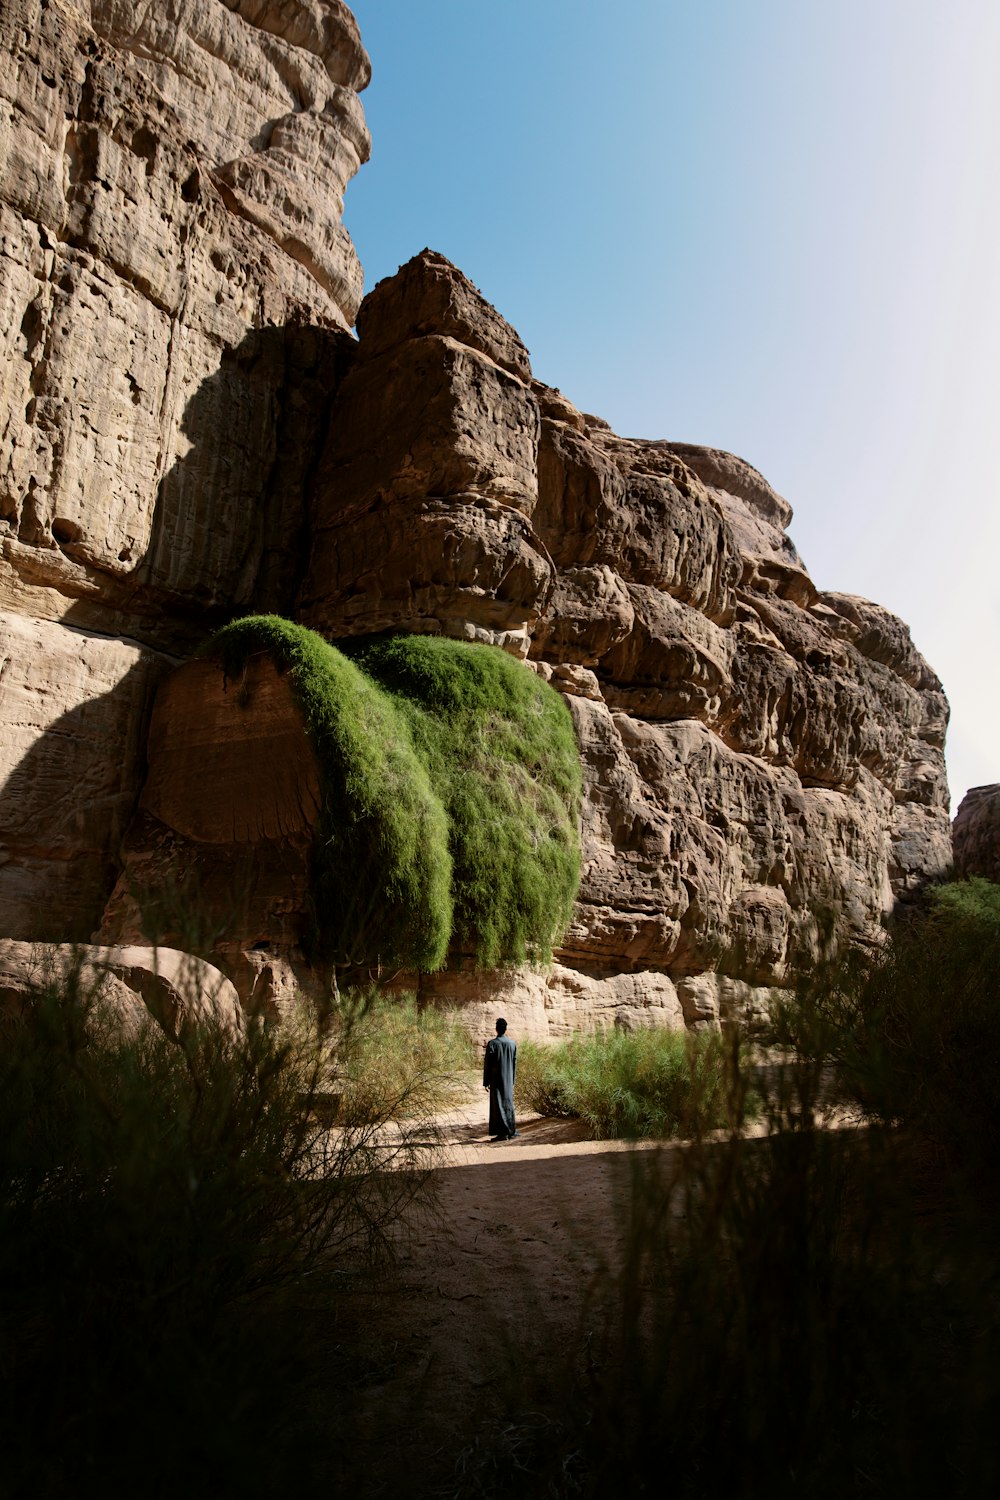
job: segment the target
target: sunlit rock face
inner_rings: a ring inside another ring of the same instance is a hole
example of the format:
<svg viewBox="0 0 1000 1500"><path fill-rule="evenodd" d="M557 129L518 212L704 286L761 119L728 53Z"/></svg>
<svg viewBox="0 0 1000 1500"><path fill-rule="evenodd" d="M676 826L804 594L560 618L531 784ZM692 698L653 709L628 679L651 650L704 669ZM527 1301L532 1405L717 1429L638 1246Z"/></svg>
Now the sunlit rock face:
<svg viewBox="0 0 1000 1500"><path fill-rule="evenodd" d="M85 940L100 922L142 777L155 681L217 621L250 607L289 609L299 580L307 476L362 291L360 266L341 223L342 191L370 147L358 94L370 72L352 15L338 0L182 0L150 5L143 0L5 0L0 9L0 652L0 920L10 937Z"/></svg>
<svg viewBox="0 0 1000 1500"><path fill-rule="evenodd" d="M284 688L264 691L257 749L232 730L225 682L216 718L199 713L200 668L169 676L215 625L239 613L278 611L335 639L396 629L488 643L519 656L565 694L575 720L585 774L583 879L572 925L550 970L484 976L462 967L412 979L428 998L462 998L478 1018L501 1005L526 1036L611 1024L706 1025L760 1015L770 987L785 985L844 940L873 944L894 898L947 871L952 860L942 753L948 705L901 622L861 598L817 592L787 533L792 510L748 464L720 450L622 437L535 379L521 338L442 255L424 251L362 301L360 267L341 222L344 189L370 146L359 101L370 68L351 13L337 0L8 0L0 10L0 611L0 937L142 942L141 872L195 862L230 914L215 955L247 1003L275 1004L294 985L325 982L303 956L315 795L297 707ZM289 774L269 775L263 743Z"/></svg>
<svg viewBox="0 0 1000 1500"><path fill-rule="evenodd" d="M426 251L373 291L359 312L357 360L338 393L315 491L311 558L300 595L301 617L333 637L391 628L487 639L523 655L568 696L585 769L584 872L576 917L559 957L562 968L604 983L652 972L670 976L688 1025L760 1012L762 990L787 983L846 940L874 943L896 896L946 871L951 861L943 751L947 706L937 678L913 647L906 626L867 600L817 592L786 531L792 509L749 464L725 452L678 443L624 439L532 378L523 346L513 331L444 258ZM557 1012L563 979L534 983L531 1005ZM479 976L474 987L486 1007L505 996ZM630 1010L663 1023L661 998ZM430 977L427 994L452 994L454 979Z"/></svg>
<svg viewBox="0 0 1000 1500"><path fill-rule="evenodd" d="M4 437L0 471L0 600L32 599L31 611L60 617L74 600L74 618L109 633L134 633L163 646L184 640L182 617L248 606L262 594L285 606L293 589L303 515L303 465L324 419L340 333L346 341L361 297L361 268L341 220L343 188L368 153L369 140L357 91L369 80L369 65L351 13L335 0L255 0L91 1L7 0L0 14L0 324Z"/></svg>
<svg viewBox="0 0 1000 1500"><path fill-rule="evenodd" d="M528 354L517 334L444 257L426 251L368 296L358 316L359 345L353 366L338 391L313 496L311 557L299 596L300 619L331 638L393 629L444 634L497 644L523 655L549 604L554 576L553 562L531 521L538 499L539 404L531 383Z"/></svg>

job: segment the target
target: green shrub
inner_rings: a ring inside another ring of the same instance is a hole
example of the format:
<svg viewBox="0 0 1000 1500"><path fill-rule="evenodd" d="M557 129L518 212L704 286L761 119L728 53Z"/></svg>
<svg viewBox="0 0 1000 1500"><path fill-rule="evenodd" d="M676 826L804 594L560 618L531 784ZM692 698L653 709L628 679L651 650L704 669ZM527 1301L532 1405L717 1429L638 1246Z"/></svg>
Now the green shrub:
<svg viewBox="0 0 1000 1500"><path fill-rule="evenodd" d="M520 1100L543 1115L577 1117L585 1121L596 1139L662 1137L728 1124L736 1108L740 1113L747 1108L747 1097L738 1100L732 1091L734 1039L713 1033L692 1034L654 1029L575 1038L559 1045L522 1044L519 1050L517 1086Z"/></svg>
<svg viewBox="0 0 1000 1500"><path fill-rule="evenodd" d="M549 957L570 919L581 866L578 831L581 773L571 717L559 695L526 667L498 649L426 637L401 637L348 645L353 661L312 632L276 616L239 619L214 635L201 652L219 659L229 675L238 676L250 656L266 651L289 676L313 743L323 782L324 804L317 840L314 879L317 944L336 963L382 963L429 970L443 965L450 940L487 968Z"/></svg>
<svg viewBox="0 0 1000 1500"><path fill-rule="evenodd" d="M935 930L950 934L952 938L965 937L980 941L995 940L1000 932L1000 886L984 878L976 877L967 880L948 883L932 889L930 893L931 921Z"/></svg>
<svg viewBox="0 0 1000 1500"><path fill-rule="evenodd" d="M74 974L34 996L26 1021L6 1024L0 1037L0 1421L5 1493L50 1496L102 1493L283 1494L290 1478L321 1481L338 1443L347 1440L343 1356L337 1354L338 1288L353 1277L369 1277L388 1256L393 1228L423 1180L406 1135L385 1130L386 1117L330 1133L313 1110L316 1059L256 1026L244 1037L194 1031L176 1046L151 1021L129 1036L99 1019L99 999Z"/></svg>
<svg viewBox="0 0 1000 1500"><path fill-rule="evenodd" d="M306 1005L284 1028L289 1034L306 1039L309 1048L318 1047L322 1062L322 1089L330 1119L338 1126L357 1126L380 1120L423 1120L454 1102L479 1060L466 1027L456 1011L427 1007L419 1009L413 994L387 994L373 989L343 993L320 1031L314 1008Z"/></svg>
<svg viewBox="0 0 1000 1500"><path fill-rule="evenodd" d="M562 1493L660 1495L668 1472L671 1494L836 1500L845 1495L992 1494L1000 1475L993 1411L997 1395L996 1273L977 1241L947 1242L922 1226L908 1162L894 1150L894 1140L813 1128L799 1116L784 1117L765 1139L730 1139L688 1147L654 1161L637 1159L623 1222L625 1259L593 1296L607 1320L588 1346L589 1371L565 1406L580 1415L566 1436L564 1451L574 1454L580 1486Z"/></svg>
<svg viewBox="0 0 1000 1500"><path fill-rule="evenodd" d="M349 647L362 667L390 692L411 727L414 743L448 814L453 871L456 944L486 968L533 959L547 959L568 926L579 880L580 858L578 828L581 781L579 758L571 717L560 695L523 664L496 648L424 636L400 636Z"/></svg>
<svg viewBox="0 0 1000 1500"><path fill-rule="evenodd" d="M407 725L390 699L340 652L315 633L274 615L235 620L207 641L201 654L218 658L229 676L238 677L249 657L266 652L288 675L312 740L322 780L324 802L317 834L313 887L317 947L338 963L382 962L432 970L444 963L452 925L451 867L446 814L413 747Z"/></svg>
<svg viewBox="0 0 1000 1500"><path fill-rule="evenodd" d="M803 987L795 1005L779 1018L786 1034L813 1057L830 1057L837 1065L845 1087L871 1120L912 1126L936 1140L947 1151L953 1166L988 1187L993 1182L1000 1143L1000 887L978 878L934 888L923 909L895 922L883 951L867 958L854 956L818 973Z"/></svg>

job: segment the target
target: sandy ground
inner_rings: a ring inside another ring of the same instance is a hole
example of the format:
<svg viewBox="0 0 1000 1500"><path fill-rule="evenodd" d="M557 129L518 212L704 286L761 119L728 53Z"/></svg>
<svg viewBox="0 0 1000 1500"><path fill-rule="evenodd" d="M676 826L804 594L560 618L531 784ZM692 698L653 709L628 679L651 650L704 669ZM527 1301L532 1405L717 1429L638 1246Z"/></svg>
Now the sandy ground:
<svg viewBox="0 0 1000 1500"><path fill-rule="evenodd" d="M370 1360L362 1414L354 1431L364 1472L352 1474L352 1490L363 1497L386 1495L399 1486L399 1453L405 1453L412 1494L456 1494L463 1470L481 1466L491 1444L502 1443L504 1424L532 1421L532 1411L551 1407L547 1374L587 1346L589 1327L600 1315L601 1283L619 1260L621 1215L615 1205L626 1201L636 1162L655 1157L656 1147L589 1140L581 1123L519 1115L517 1139L493 1145L487 1135L487 1095L471 1085L466 1103L437 1119L438 1142L427 1150L434 1164L427 1203L398 1239L398 1282L382 1296L356 1299L355 1313L363 1319Z"/></svg>
<svg viewBox="0 0 1000 1500"><path fill-rule="evenodd" d="M398 1266L396 1280L377 1297L358 1293L351 1300L354 1329L369 1357L361 1377L361 1409L352 1421L348 1490L362 1500L395 1493L402 1482L417 1497L493 1494L482 1478L489 1475L495 1449L509 1465L511 1444L534 1424L533 1442L543 1441L572 1378L586 1378L592 1336L604 1324L614 1276L621 1270L627 1207L634 1182L652 1171L669 1170L685 1146L590 1140L582 1123L518 1114L519 1137L510 1142L491 1144L487 1131L488 1100L480 1085L471 1083L459 1106L435 1120L436 1140L426 1145L430 1189L397 1238ZM828 1110L826 1128L849 1128L856 1122L844 1111ZM761 1124L747 1134L766 1133Z"/></svg>

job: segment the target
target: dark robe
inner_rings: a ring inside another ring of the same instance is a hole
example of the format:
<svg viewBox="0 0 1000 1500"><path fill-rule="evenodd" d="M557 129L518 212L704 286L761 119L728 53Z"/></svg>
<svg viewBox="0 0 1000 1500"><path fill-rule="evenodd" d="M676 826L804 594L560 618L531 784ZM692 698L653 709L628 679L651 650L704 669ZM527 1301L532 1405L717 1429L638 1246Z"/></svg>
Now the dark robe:
<svg viewBox="0 0 1000 1500"><path fill-rule="evenodd" d="M489 1135L508 1139L516 1134L514 1107L514 1088L516 1072L516 1043L505 1034L492 1039L486 1044L483 1081L490 1089Z"/></svg>

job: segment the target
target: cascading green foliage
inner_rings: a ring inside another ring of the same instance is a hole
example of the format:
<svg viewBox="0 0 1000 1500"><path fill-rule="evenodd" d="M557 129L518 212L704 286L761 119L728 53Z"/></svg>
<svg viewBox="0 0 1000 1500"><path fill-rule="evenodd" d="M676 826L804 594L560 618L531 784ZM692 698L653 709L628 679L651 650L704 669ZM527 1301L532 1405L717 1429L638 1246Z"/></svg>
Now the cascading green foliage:
<svg viewBox="0 0 1000 1500"><path fill-rule="evenodd" d="M305 628L272 615L237 620L212 637L201 653L219 659L229 675L236 676L253 654L268 653L289 676L313 743L324 786L324 808L318 832L314 877L317 941L338 961L397 963L428 970L442 966L451 939L485 968L549 957L569 921L579 878L578 820L581 786L579 758L569 711L558 694L522 664L495 648L426 637L398 637L348 645L352 659Z"/></svg>
<svg viewBox="0 0 1000 1500"><path fill-rule="evenodd" d="M361 667L390 692L410 724L416 748L447 811L454 871L455 941L484 967L548 958L569 922L579 880L580 859L578 824L581 784L579 755L569 710L558 693L525 666L497 648L426 636L396 636L349 648Z"/></svg>
<svg viewBox="0 0 1000 1500"><path fill-rule="evenodd" d="M318 828L313 880L317 947L339 962L383 961L434 970L444 963L452 926L452 869L445 812L414 749L407 725L394 703L355 664L313 632L277 616L255 616L234 621L211 638L200 653L219 659L228 675L238 677L249 657L266 652L289 677L313 744L323 784L324 804Z"/></svg>

